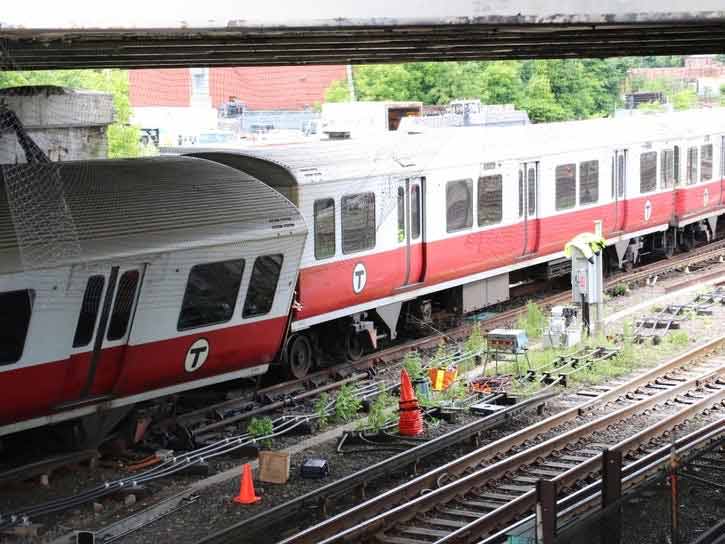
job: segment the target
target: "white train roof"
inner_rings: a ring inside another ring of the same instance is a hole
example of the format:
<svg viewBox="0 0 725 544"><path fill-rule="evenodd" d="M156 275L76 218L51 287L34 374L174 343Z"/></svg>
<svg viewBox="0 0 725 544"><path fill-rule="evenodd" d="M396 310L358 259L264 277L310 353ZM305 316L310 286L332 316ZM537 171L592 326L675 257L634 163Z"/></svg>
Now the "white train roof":
<svg viewBox="0 0 725 544"><path fill-rule="evenodd" d="M29 195L35 200L23 202L19 187L29 187L28 176L39 173L38 165L4 165L0 179L0 273L47 266L147 254L212 245L306 233L306 225L298 210L283 196L250 175L214 162L188 157L156 157L139 159L80 161L50 164L58 169L67 209L56 202L43 202L44 194ZM72 228L66 235L71 240L58 240L49 229L46 238L42 238L43 227L54 221L32 216L33 210L60 214L71 219ZM29 262L27 257L38 243L56 244L77 249L43 262ZM24 185L9 186L9 179L25 180ZM12 194L13 208L9 207L8 194Z"/></svg>
<svg viewBox="0 0 725 544"><path fill-rule="evenodd" d="M710 134L725 133L725 108L708 109L622 118L611 118L505 127L475 127L434 129L418 134L392 132L382 133L374 138L325 141L260 148L192 150L195 156L206 157L241 169L267 181L273 175L277 185L293 185L380 175L409 175L444 167L514 159L533 159L549 155L593 149L630 147L649 142L678 140ZM268 164L253 164L261 160Z"/></svg>

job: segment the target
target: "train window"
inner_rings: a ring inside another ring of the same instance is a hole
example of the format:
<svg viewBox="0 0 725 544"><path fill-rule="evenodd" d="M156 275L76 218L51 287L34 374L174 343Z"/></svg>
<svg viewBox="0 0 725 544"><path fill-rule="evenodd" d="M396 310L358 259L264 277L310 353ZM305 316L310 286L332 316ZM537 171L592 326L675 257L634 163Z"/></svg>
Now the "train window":
<svg viewBox="0 0 725 544"><path fill-rule="evenodd" d="M0 293L0 306L3 310L0 314L0 365L6 365L16 363L21 357L23 352L29 325L35 294L33 290L27 289Z"/></svg>
<svg viewBox="0 0 725 544"><path fill-rule="evenodd" d="M576 164L571 164L561 165L557 166L555 171L556 183L555 191L556 207L557 211L571 208L575 206L576 202Z"/></svg>
<svg viewBox="0 0 725 544"><path fill-rule="evenodd" d="M128 270L121 275L119 282L115 300L108 329L107 338L110 341L121 339L125 336L131 316L134 301L139 279L139 274L138 270Z"/></svg>
<svg viewBox="0 0 725 544"><path fill-rule="evenodd" d="M315 255L316 259L322 259L334 256L335 252L335 208L334 199L328 198L314 201L314 233Z"/></svg>
<svg viewBox="0 0 725 544"><path fill-rule="evenodd" d="M446 186L447 232L452 232L471 227L473 222L472 205L472 179L449 181Z"/></svg>
<svg viewBox="0 0 725 544"><path fill-rule="evenodd" d="M283 254L274 254L259 257L255 260L244 306L243 313L244 318L267 314L271 310L278 282L283 261Z"/></svg>
<svg viewBox="0 0 725 544"><path fill-rule="evenodd" d="M661 188L669 188L673 187L675 182L674 155L674 151L671 149L666 149L661 152L661 165L660 169L661 173L660 180L661 178Z"/></svg>
<svg viewBox="0 0 725 544"><path fill-rule="evenodd" d="M640 193L642 194L651 192L656 190L656 176L657 152L653 151L640 154Z"/></svg>
<svg viewBox="0 0 725 544"><path fill-rule="evenodd" d="M226 322L232 317L244 268L244 261L240 259L195 265L190 271L177 326L179 330Z"/></svg>
<svg viewBox="0 0 725 544"><path fill-rule="evenodd" d="M344 254L362 251L373 248L376 242L375 207L375 196L373 192L367 192L342 197L341 201L342 219L342 250Z"/></svg>
<svg viewBox="0 0 725 544"><path fill-rule="evenodd" d="M697 147L691 147L688 149L687 164L687 185L692 185L697 183L697 173L698 151Z"/></svg>
<svg viewBox="0 0 725 544"><path fill-rule="evenodd" d="M105 281L105 277L101 275L94 275L88 279L82 302L73 342L73 347L75 348L84 346L88 344L93 336L98 313L101 303L101 299Z"/></svg>
<svg viewBox="0 0 725 544"><path fill-rule="evenodd" d="M713 159L713 148L712 144L707 144L700 147L701 154L700 171L700 177L702 181L708 181L712 179Z"/></svg>
<svg viewBox="0 0 725 544"><path fill-rule="evenodd" d="M674 158L673 160L674 164L673 169L674 167L674 181L675 185L679 185L681 180L680 161L680 147L675 145L673 149L674 151Z"/></svg>
<svg viewBox="0 0 725 544"><path fill-rule="evenodd" d="M413 185L411 188L411 238L416 239L420 236L421 230L421 206L420 185Z"/></svg>
<svg viewBox="0 0 725 544"><path fill-rule="evenodd" d="M523 171L519 169L518 186L518 216L522 218L524 211L524 188Z"/></svg>
<svg viewBox="0 0 725 544"><path fill-rule="evenodd" d="M404 187L398 187L397 198L397 241L401 242L405 241L406 237L405 212L405 191Z"/></svg>
<svg viewBox="0 0 725 544"><path fill-rule="evenodd" d="M502 188L502 175L492 175L478 178L478 226L484 226L499 223L502 219L502 209L503 205Z"/></svg>
<svg viewBox="0 0 725 544"><path fill-rule="evenodd" d="M528 168L528 177L527 181L528 189L528 212L529 216L536 214L536 168Z"/></svg>
<svg viewBox="0 0 725 544"><path fill-rule="evenodd" d="M598 202L599 176L599 160L581 162L579 166L579 204L589 204Z"/></svg>

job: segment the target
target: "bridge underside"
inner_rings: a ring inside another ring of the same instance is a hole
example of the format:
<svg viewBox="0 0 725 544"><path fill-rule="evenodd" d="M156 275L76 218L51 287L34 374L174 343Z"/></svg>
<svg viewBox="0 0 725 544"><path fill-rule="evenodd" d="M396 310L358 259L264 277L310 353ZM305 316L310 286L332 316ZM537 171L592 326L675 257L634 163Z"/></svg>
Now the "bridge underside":
<svg viewBox="0 0 725 544"><path fill-rule="evenodd" d="M85 29L41 30L0 28L0 70L121 67L126 68L162 67L374 63L433 60L467 60L545 58L588 58L624 56L718 53L725 52L725 12L711 13L706 17L671 17L652 20L607 21L605 16L589 22L586 17L558 17L554 23L525 17L488 17L406 23L393 20L376 20L302 26L227 26L222 28L120 29Z"/></svg>

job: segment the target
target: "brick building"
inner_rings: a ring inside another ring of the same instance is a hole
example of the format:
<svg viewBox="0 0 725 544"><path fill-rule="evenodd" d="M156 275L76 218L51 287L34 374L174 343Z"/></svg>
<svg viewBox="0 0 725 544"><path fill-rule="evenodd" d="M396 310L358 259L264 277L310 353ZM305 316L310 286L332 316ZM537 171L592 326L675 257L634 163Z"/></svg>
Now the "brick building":
<svg viewBox="0 0 725 544"><path fill-rule="evenodd" d="M342 65L324 66L240 67L161 69L133 70L129 72L129 87L130 101L134 114L134 122L145 128L160 128L167 136L217 128L217 109L234 98L243 103L248 110L270 112L299 112L310 109L324 100L325 91L334 81L346 78L346 68Z"/></svg>

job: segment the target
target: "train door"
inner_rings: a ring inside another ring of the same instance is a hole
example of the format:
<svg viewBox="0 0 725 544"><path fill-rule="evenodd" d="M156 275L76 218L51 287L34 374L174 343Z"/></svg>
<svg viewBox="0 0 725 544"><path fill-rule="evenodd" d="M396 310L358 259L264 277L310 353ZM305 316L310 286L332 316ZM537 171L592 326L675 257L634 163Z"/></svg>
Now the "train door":
<svg viewBox="0 0 725 544"><path fill-rule="evenodd" d="M424 267L423 230L423 178L408 178L398 186L398 240L404 244L404 267L403 286L419 283L423 280Z"/></svg>
<svg viewBox="0 0 725 544"><path fill-rule="evenodd" d="M519 216L523 218L523 249L522 256L534 254L538 251L540 231L538 216L538 162L526 162L520 164L519 171L518 185L519 193Z"/></svg>
<svg viewBox="0 0 725 544"><path fill-rule="evenodd" d="M613 232L619 232L624 230L626 215L626 201L625 197L626 191L627 169L627 149L623 150L615 150L612 159L612 186L611 190L614 207L614 213Z"/></svg>
<svg viewBox="0 0 725 544"><path fill-rule="evenodd" d="M67 376L66 403L82 403L89 399L108 395L112 392L121 370L144 271L144 264L88 267L80 266L75 268L72 275L72 287L83 292L80 311L74 332Z"/></svg>

